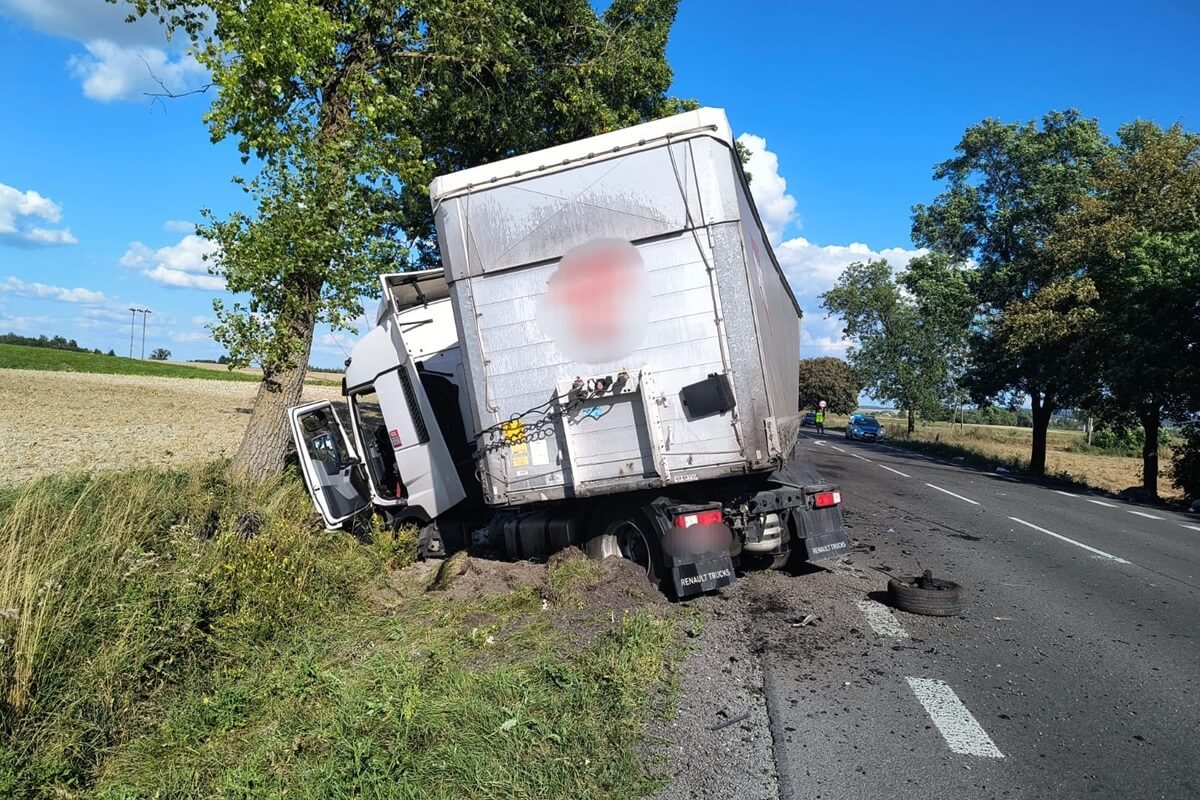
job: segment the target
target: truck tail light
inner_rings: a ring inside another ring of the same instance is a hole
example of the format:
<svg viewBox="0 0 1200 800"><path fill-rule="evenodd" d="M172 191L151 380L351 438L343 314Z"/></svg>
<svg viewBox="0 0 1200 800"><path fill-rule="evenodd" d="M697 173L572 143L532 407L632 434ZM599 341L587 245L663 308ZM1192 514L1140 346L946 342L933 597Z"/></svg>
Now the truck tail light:
<svg viewBox="0 0 1200 800"><path fill-rule="evenodd" d="M722 510L717 509L675 515L673 522L675 528L688 528L697 525L707 525L723 523L723 515Z"/></svg>
<svg viewBox="0 0 1200 800"><path fill-rule="evenodd" d="M824 508L834 506L841 503L841 498L840 491L831 491L818 493L814 495L814 504L815 508Z"/></svg>

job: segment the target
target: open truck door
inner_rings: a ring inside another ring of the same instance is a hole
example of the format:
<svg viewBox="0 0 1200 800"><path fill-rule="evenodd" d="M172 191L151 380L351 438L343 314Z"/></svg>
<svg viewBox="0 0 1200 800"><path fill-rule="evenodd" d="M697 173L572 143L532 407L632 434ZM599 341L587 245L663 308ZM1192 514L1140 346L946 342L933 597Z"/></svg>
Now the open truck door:
<svg viewBox="0 0 1200 800"><path fill-rule="evenodd" d="M289 409L289 418L301 470L313 501L328 530L335 530L348 520L371 507L370 491L363 471L361 458L351 444L331 402L322 401L306 404Z"/></svg>

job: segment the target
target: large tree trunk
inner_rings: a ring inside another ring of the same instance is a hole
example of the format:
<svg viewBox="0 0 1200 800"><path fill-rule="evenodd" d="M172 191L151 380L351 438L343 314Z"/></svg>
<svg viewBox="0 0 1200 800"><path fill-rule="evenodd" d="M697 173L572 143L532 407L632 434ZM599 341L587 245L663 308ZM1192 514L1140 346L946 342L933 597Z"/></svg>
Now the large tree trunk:
<svg viewBox="0 0 1200 800"><path fill-rule="evenodd" d="M286 409L300 402L309 361L315 320L313 311L300 312L290 321L278 323L288 325L293 330L295 350L284 363L277 365L264 365L264 376L259 388L248 425L232 464L232 475L237 482L254 482L264 480L283 472L292 443Z"/></svg>
<svg viewBox="0 0 1200 800"><path fill-rule="evenodd" d="M1144 431L1142 482L1143 489L1157 498L1159 465L1158 446L1158 438L1161 425L1161 412L1157 406L1142 407L1139 413L1139 417Z"/></svg>
<svg viewBox="0 0 1200 800"><path fill-rule="evenodd" d="M1032 416L1033 420L1032 439L1032 446L1029 470L1031 474L1038 476L1044 475L1046 470L1046 451L1049 422L1055 406L1036 391L1032 391L1031 396Z"/></svg>
<svg viewBox="0 0 1200 800"><path fill-rule="evenodd" d="M907 410L907 433L911 436L915 431L915 413L911 405Z"/></svg>

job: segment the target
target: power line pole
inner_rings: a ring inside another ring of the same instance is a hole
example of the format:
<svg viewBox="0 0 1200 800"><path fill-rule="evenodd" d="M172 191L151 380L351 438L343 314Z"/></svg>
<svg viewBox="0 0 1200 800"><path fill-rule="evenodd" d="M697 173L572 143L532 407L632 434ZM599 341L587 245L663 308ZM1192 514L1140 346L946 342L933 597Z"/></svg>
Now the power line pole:
<svg viewBox="0 0 1200 800"><path fill-rule="evenodd" d="M150 313L153 313L148 309L142 309L143 317L143 329L141 353L142 360L145 360L145 348L146 326L147 318Z"/></svg>
<svg viewBox="0 0 1200 800"><path fill-rule="evenodd" d="M134 342L134 325L138 309L135 307L130 307L131 315L131 333L129 354L129 358L132 359L133 346Z"/></svg>

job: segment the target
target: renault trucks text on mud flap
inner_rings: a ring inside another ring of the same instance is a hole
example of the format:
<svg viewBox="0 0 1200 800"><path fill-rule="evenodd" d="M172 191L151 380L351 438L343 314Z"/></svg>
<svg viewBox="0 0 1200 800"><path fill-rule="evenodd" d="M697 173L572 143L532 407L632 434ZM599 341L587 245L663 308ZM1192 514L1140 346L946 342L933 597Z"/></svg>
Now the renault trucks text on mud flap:
<svg viewBox="0 0 1200 800"><path fill-rule="evenodd" d="M372 330L353 347L345 372L343 421L331 402L310 403L290 410L301 468L326 525L334 529L373 507L392 521L418 524L424 556L471 544L494 546L513 558L540 558L573 544L597 558L620 556L642 563L651 577L682 598L733 583L739 560L780 567L790 559L814 561L837 557L848 550L838 490L795 458L800 310L764 234L723 111L702 109L441 177L430 186L443 268L380 276L383 295Z"/></svg>

